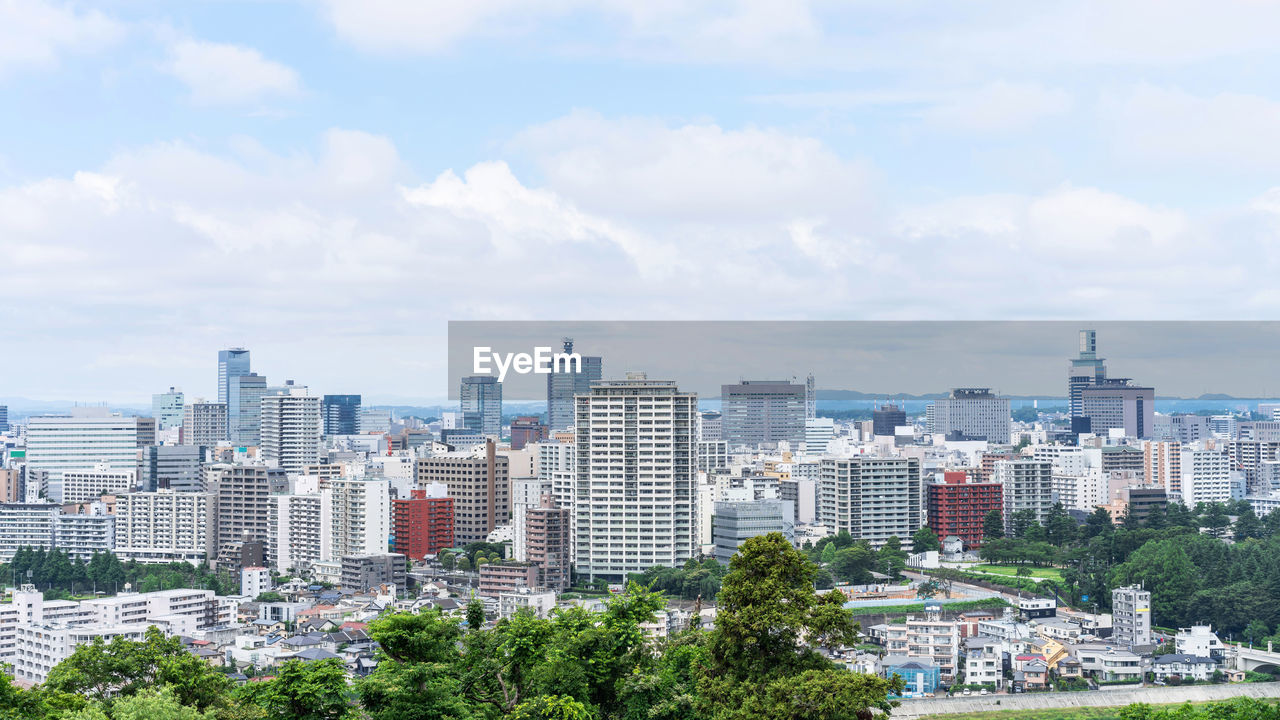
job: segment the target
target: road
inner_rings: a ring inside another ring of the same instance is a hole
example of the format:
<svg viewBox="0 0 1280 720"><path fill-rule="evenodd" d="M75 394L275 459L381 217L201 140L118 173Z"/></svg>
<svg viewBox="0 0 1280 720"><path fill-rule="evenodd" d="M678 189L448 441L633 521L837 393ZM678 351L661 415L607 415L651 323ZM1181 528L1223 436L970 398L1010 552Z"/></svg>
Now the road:
<svg viewBox="0 0 1280 720"><path fill-rule="evenodd" d="M1078 707L1119 707L1134 703L1169 704L1217 701L1243 696L1262 698L1280 698L1280 682L1172 687L1132 687L1103 691L1051 692L1028 694L909 699L901 701L901 706L892 711L891 720L914 720L931 716L1007 710L1033 710Z"/></svg>

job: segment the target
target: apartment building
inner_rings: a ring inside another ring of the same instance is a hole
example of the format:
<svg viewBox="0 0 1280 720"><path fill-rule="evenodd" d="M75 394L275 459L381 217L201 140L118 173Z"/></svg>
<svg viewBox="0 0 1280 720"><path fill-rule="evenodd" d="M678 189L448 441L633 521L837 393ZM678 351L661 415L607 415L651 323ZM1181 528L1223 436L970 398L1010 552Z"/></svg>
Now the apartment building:
<svg viewBox="0 0 1280 720"><path fill-rule="evenodd" d="M489 440L477 452L449 452L418 460L416 466L417 483L421 487L442 482L448 489L448 496L454 500L454 542L459 545L486 540L490 532L509 521L511 512L511 494L508 458L497 454L493 441Z"/></svg>
<svg viewBox="0 0 1280 720"><path fill-rule="evenodd" d="M144 563L188 562L197 566L213 557L217 535L215 497L212 493L194 493L160 490L155 492L121 494L117 497L115 511L116 555L122 560L134 560Z"/></svg>
<svg viewBox="0 0 1280 720"><path fill-rule="evenodd" d="M875 549L880 547L892 536L899 538L905 548L909 548L911 535L922 526L924 518L923 486L919 459L899 457L889 458L861 456L850 458L824 458L821 462L818 490L818 521L834 534L846 529L855 539L867 539Z"/></svg>

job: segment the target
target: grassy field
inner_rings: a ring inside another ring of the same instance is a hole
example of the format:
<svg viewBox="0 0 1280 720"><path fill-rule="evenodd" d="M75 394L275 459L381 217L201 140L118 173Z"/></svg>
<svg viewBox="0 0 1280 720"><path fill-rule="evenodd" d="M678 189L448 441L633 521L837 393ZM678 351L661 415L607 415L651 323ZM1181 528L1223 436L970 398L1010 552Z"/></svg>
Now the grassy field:
<svg viewBox="0 0 1280 720"><path fill-rule="evenodd" d="M1017 577L1018 566L1013 566L978 564L965 569L971 572L979 572ZM1056 568L1030 567L1026 568L1031 572L1030 577L1041 579L1052 579L1056 581L1061 581L1061 571Z"/></svg>

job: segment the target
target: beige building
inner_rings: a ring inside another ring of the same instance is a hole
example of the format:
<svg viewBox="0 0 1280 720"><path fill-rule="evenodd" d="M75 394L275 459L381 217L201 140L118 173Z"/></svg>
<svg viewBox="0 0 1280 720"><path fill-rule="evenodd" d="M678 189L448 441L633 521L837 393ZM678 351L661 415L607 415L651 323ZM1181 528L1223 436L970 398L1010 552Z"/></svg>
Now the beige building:
<svg viewBox="0 0 1280 720"><path fill-rule="evenodd" d="M482 450L474 452L451 452L417 460L416 468L417 482L420 487L433 483L442 483L447 486L448 496L454 500L454 543L459 546L486 540L490 532L509 521L511 514L511 494L508 458L496 454L493 442L489 439Z"/></svg>

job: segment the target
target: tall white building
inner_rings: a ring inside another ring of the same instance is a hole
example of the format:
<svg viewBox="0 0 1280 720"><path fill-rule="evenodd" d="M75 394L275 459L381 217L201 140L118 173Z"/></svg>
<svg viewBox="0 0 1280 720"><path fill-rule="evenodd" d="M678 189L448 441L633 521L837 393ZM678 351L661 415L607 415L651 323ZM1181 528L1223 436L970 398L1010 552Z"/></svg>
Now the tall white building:
<svg viewBox="0 0 1280 720"><path fill-rule="evenodd" d="M108 513L105 503L93 502L82 512L77 513L61 512L55 515L53 525L55 546L72 557L87 561L96 553L113 551L115 547L115 527L116 517Z"/></svg>
<svg viewBox="0 0 1280 720"><path fill-rule="evenodd" d="M575 397L575 468L576 564L578 572L589 577L619 580L653 566L677 567L698 553L697 534L695 448L698 409L696 393L681 392L673 381L648 380L643 374L630 374L627 380L593 382L590 393Z"/></svg>
<svg viewBox="0 0 1280 720"><path fill-rule="evenodd" d="M185 406L182 427L182 443L186 445L196 445L212 447L228 440L228 412L226 403L212 403L199 401Z"/></svg>
<svg viewBox="0 0 1280 720"><path fill-rule="evenodd" d="M214 496L210 493L161 490L154 492L129 493L118 496L116 502L116 555L123 560L136 560L142 563L188 562L196 566L213 556L216 536L216 514L214 510Z"/></svg>
<svg viewBox="0 0 1280 720"><path fill-rule="evenodd" d="M1184 505L1194 507L1199 503L1228 502L1245 496L1245 481L1243 473L1233 469L1230 456L1226 453L1218 450L1196 449L1184 449L1181 453L1180 463L1181 477L1181 493Z"/></svg>
<svg viewBox="0 0 1280 720"><path fill-rule="evenodd" d="M52 503L0 503L0 561L9 562L18 550L24 547L49 549L53 546L55 517L60 513L60 506Z"/></svg>
<svg viewBox="0 0 1280 720"><path fill-rule="evenodd" d="M817 521L835 534L845 529L856 539L867 539L875 549L883 546L889 537L896 536L906 549L910 547L911 535L924 524L924 500L920 461L916 458L858 456L851 458L823 458L819 472L817 507Z"/></svg>
<svg viewBox="0 0 1280 720"><path fill-rule="evenodd" d="M323 431L322 397L308 393L306 387L290 387L282 392L272 395L264 395L261 399L261 452L264 459L291 473L302 472L307 466L319 463L320 444Z"/></svg>
<svg viewBox="0 0 1280 720"><path fill-rule="evenodd" d="M132 491L137 488L136 469L111 469L105 465L100 465L96 468L87 470L67 470L63 472L62 493L61 502L66 503L78 503L95 501L105 494L113 495Z"/></svg>
<svg viewBox="0 0 1280 720"><path fill-rule="evenodd" d="M390 489L388 480L341 477L328 480L325 487L330 491L332 499L332 536L331 557L336 560L346 556L375 554L379 555L388 553L391 513L389 493Z"/></svg>
<svg viewBox="0 0 1280 720"><path fill-rule="evenodd" d="M136 470L139 447L151 444L154 440L154 420L150 418L126 417L108 414L105 409L87 408L76 410L72 416L34 417L29 419L27 429L27 468L47 471L50 484L61 484L65 471L92 470L101 466L109 470Z"/></svg>
<svg viewBox="0 0 1280 720"><path fill-rule="evenodd" d="M997 460L994 467L993 481L1002 484L1003 502L1003 516L1007 533L1013 527L1012 518L1018 512L1029 510L1034 513L1035 521L1043 524L1054 503L1053 466L1051 462L1031 459Z"/></svg>
<svg viewBox="0 0 1280 720"><path fill-rule="evenodd" d="M295 572L308 570L314 562L327 562L333 560L333 508L332 491L326 488L313 493L272 495L271 533L269 545L269 560L278 571L285 572Z"/></svg>

